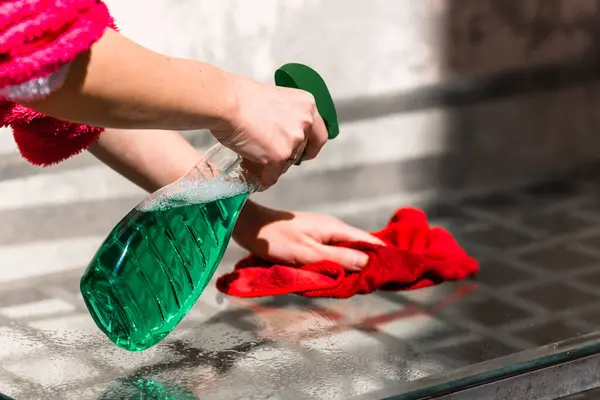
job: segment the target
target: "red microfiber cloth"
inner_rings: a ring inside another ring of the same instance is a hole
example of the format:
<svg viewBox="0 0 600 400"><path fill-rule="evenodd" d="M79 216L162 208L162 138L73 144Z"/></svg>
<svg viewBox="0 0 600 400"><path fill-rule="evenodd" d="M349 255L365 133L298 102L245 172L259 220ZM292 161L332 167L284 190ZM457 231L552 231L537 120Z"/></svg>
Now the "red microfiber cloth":
<svg viewBox="0 0 600 400"><path fill-rule="evenodd" d="M350 272L345 270L338 264L327 260L305 265L299 268L283 265L276 265L253 255L241 260L235 267L234 271L218 278L217 287L222 293L238 297L263 297L294 293L306 297L321 297L346 298L359 294L367 294L377 290L410 290L434 285L446 281L464 279L478 272L478 262L466 254L447 230L437 227L430 227L424 212L413 208L403 208L396 211L386 227L382 230L373 234L387 244L387 246L376 245L365 243L342 243L338 245L366 252L370 258L368 264L359 272Z"/></svg>

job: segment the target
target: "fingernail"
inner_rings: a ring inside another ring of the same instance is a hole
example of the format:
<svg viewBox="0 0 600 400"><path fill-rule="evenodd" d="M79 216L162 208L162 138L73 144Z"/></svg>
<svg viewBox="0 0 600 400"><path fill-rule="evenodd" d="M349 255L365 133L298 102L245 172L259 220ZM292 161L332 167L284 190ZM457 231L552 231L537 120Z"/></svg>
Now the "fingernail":
<svg viewBox="0 0 600 400"><path fill-rule="evenodd" d="M371 236L371 238L370 242L374 244L385 246L386 246L386 243L382 240L375 236Z"/></svg>
<svg viewBox="0 0 600 400"><path fill-rule="evenodd" d="M355 270L359 270L366 266L368 263L369 259L368 255L367 255L363 253L357 253L354 259L353 268Z"/></svg>

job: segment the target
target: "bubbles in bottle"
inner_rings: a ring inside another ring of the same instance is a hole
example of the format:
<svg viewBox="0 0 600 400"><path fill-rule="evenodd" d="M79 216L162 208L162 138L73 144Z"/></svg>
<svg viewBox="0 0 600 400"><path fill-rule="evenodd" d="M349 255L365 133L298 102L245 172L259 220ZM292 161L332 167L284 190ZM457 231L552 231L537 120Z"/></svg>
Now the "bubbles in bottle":
<svg viewBox="0 0 600 400"><path fill-rule="evenodd" d="M176 207L203 204L213 202L250 192L250 188L248 184L241 182L233 182L220 178L212 180L202 181L183 179L175 183L160 190L148 197L136 207L138 211L149 212L160 211Z"/></svg>

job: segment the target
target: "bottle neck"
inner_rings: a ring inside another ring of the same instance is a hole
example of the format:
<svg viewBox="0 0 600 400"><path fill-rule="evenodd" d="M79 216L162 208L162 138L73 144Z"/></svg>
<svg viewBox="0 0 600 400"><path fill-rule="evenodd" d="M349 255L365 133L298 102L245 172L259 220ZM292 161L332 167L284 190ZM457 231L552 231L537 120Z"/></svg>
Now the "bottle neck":
<svg viewBox="0 0 600 400"><path fill-rule="evenodd" d="M202 181L221 179L236 186L237 184L246 186L249 193L253 193L259 190L260 186L257 179L243 166L242 159L237 153L219 143L210 148L201 158L192 169L181 179L188 179Z"/></svg>

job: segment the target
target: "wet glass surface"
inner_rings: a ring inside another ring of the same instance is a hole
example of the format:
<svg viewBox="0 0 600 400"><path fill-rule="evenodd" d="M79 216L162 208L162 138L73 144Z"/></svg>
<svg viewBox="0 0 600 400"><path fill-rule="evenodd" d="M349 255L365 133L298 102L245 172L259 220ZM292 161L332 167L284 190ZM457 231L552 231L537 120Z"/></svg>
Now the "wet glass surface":
<svg viewBox="0 0 600 400"><path fill-rule="evenodd" d="M594 400L599 398L600 396L600 389L596 389L592 390L581 393L576 394L559 399L561 400Z"/></svg>
<svg viewBox="0 0 600 400"><path fill-rule="evenodd" d="M543 363L580 347L595 348L596 338L584 336L600 330L600 189L593 179L581 177L563 182L554 182L428 209L432 222L447 227L481 263L481 273L474 279L408 292L380 292L345 300L307 299L296 296L256 299L236 299L219 294L212 283L188 317L163 343L143 353L130 353L116 348L96 329L80 297L78 287L81 269L0 285L0 391L17 399L55 398L66 399L127 399L134 398L225 399L251 398L270 399L376 399L392 394L410 396L446 390L466 378L485 379ZM387 209L366 213L349 222L371 229L381 226L392 211ZM217 274L227 271L243 253L232 247Z"/></svg>

